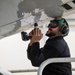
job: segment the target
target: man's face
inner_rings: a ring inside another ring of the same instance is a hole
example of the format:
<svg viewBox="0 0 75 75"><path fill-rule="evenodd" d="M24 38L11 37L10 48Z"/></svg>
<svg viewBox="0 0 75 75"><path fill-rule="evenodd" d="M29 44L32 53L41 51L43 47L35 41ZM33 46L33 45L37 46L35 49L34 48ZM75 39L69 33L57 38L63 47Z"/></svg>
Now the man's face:
<svg viewBox="0 0 75 75"><path fill-rule="evenodd" d="M50 37L58 35L59 31L59 25L58 27L57 23L53 23L53 22L49 24L48 29L46 33L46 36Z"/></svg>

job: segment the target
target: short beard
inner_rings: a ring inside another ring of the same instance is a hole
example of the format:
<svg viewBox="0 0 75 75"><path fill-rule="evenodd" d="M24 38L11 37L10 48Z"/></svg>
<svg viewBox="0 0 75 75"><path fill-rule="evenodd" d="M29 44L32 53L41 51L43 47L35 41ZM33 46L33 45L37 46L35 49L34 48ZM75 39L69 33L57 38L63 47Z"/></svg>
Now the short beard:
<svg viewBox="0 0 75 75"><path fill-rule="evenodd" d="M56 33L52 32L48 34L47 33L45 34L47 37L51 37L56 36Z"/></svg>

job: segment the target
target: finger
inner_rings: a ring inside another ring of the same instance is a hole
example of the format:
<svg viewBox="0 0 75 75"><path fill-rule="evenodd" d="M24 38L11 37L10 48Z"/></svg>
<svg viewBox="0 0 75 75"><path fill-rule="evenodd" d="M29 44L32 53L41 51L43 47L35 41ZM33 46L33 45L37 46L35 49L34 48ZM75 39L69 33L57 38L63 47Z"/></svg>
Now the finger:
<svg viewBox="0 0 75 75"><path fill-rule="evenodd" d="M40 35L41 34L41 30L39 28L38 34Z"/></svg>
<svg viewBox="0 0 75 75"><path fill-rule="evenodd" d="M40 34L39 33L39 29L37 27L36 29L36 35Z"/></svg>
<svg viewBox="0 0 75 75"><path fill-rule="evenodd" d="M36 29L33 30L34 35L36 35Z"/></svg>
<svg viewBox="0 0 75 75"><path fill-rule="evenodd" d="M34 30L34 35L38 36L36 35L38 35L38 29L36 27Z"/></svg>
<svg viewBox="0 0 75 75"><path fill-rule="evenodd" d="M33 35L33 31L34 30L30 31L29 35L32 36Z"/></svg>
<svg viewBox="0 0 75 75"><path fill-rule="evenodd" d="M40 37L41 31L38 27L37 30L37 35L39 35Z"/></svg>

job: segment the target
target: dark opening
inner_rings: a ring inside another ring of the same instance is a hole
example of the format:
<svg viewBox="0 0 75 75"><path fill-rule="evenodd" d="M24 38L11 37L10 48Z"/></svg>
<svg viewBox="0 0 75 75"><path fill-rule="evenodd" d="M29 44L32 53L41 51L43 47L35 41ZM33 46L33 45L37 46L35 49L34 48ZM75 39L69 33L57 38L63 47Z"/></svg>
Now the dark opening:
<svg viewBox="0 0 75 75"><path fill-rule="evenodd" d="M75 4L75 0L71 1Z"/></svg>
<svg viewBox="0 0 75 75"><path fill-rule="evenodd" d="M73 8L69 5L67 4L63 4L65 5L61 5L66 9L69 10Z"/></svg>

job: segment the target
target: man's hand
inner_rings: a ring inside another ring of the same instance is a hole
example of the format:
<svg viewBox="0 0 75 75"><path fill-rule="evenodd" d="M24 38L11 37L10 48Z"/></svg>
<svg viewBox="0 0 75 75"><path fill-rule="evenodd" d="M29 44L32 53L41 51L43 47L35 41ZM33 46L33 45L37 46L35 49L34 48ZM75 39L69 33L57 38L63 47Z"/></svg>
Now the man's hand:
<svg viewBox="0 0 75 75"><path fill-rule="evenodd" d="M33 37L30 39L30 44L28 45L32 45L34 42L38 42L42 39L43 35L40 29L38 28L36 28L30 32L29 35Z"/></svg>

